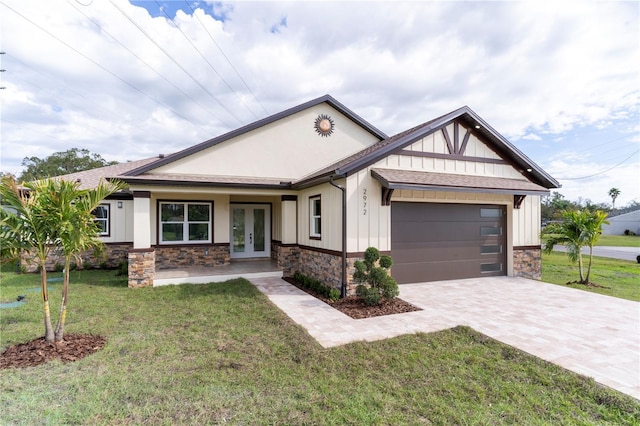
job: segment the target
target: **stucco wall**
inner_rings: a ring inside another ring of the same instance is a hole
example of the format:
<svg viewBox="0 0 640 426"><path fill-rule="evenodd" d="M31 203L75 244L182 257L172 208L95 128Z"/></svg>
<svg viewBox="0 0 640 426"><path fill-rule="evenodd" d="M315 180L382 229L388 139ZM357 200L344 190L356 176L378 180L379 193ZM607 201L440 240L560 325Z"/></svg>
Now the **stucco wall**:
<svg viewBox="0 0 640 426"><path fill-rule="evenodd" d="M294 180L300 178L361 150L379 140L377 138L327 104L322 103L209 148L190 156L154 170L154 173L192 174L202 174L224 176L270 177ZM320 114L328 114L334 121L334 132L328 137L322 137L314 130L314 122Z"/></svg>

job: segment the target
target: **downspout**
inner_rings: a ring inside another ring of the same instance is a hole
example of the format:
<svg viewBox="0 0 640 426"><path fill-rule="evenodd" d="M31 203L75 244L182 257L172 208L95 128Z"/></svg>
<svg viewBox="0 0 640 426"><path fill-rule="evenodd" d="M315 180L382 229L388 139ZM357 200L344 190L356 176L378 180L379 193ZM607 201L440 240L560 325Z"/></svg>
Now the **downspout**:
<svg viewBox="0 0 640 426"><path fill-rule="evenodd" d="M341 288L341 298L345 298L347 295L346 270L347 239L346 226L347 217L346 188L343 186L337 184L333 181L334 175L331 175L330 178L329 183L333 186L339 189L342 193L342 265Z"/></svg>

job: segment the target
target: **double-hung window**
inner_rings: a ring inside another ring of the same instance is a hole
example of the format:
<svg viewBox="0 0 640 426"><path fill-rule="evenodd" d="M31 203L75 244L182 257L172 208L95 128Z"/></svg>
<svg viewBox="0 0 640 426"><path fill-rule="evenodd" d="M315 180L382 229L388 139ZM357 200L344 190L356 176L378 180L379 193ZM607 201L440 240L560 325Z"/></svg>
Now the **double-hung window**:
<svg viewBox="0 0 640 426"><path fill-rule="evenodd" d="M200 243L211 242L212 216L212 203L208 202L160 202L160 228L159 233L161 244Z"/></svg>
<svg viewBox="0 0 640 426"><path fill-rule="evenodd" d="M321 239L321 198L319 194L318 196L310 197L309 201L310 201L309 209L310 215L310 238L315 239Z"/></svg>
<svg viewBox="0 0 640 426"><path fill-rule="evenodd" d="M93 210L94 220L98 228L98 232L100 236L110 236L110 204L100 204L97 208Z"/></svg>

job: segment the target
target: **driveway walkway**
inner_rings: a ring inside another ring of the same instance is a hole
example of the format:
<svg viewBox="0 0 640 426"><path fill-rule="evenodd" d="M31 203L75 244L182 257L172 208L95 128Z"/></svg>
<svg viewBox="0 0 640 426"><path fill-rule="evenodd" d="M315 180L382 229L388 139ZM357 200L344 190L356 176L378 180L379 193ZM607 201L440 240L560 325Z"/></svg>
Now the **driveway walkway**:
<svg viewBox="0 0 640 426"><path fill-rule="evenodd" d="M252 279L253 284L292 319L303 327L324 347L332 347L359 340L372 341L418 332L433 332L461 325L466 325L493 338L568 369L593 378L598 382L640 399L640 303L521 278L499 277L491 278L457 280L405 285L400 285L400 297L424 310L416 312L374 318L355 320L278 278L262 278Z"/></svg>

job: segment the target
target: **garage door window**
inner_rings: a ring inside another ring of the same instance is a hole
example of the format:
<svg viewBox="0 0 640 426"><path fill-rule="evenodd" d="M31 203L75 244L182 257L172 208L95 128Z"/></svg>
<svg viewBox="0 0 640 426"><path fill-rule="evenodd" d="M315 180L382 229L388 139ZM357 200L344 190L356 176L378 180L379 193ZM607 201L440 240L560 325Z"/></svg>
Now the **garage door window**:
<svg viewBox="0 0 640 426"><path fill-rule="evenodd" d="M480 217L502 217L502 209L488 208L482 208L484 209L480 209Z"/></svg>
<svg viewBox="0 0 640 426"><path fill-rule="evenodd" d="M485 255L486 254L497 254L502 253L502 246L500 245L484 245L486 246L481 246L481 254Z"/></svg>
<svg viewBox="0 0 640 426"><path fill-rule="evenodd" d="M484 264L481 264L481 273L499 272L502 271L502 263L488 263Z"/></svg>
<svg viewBox="0 0 640 426"><path fill-rule="evenodd" d="M502 235L502 228L500 227L492 227L482 226L480 229L481 236L497 236Z"/></svg>

